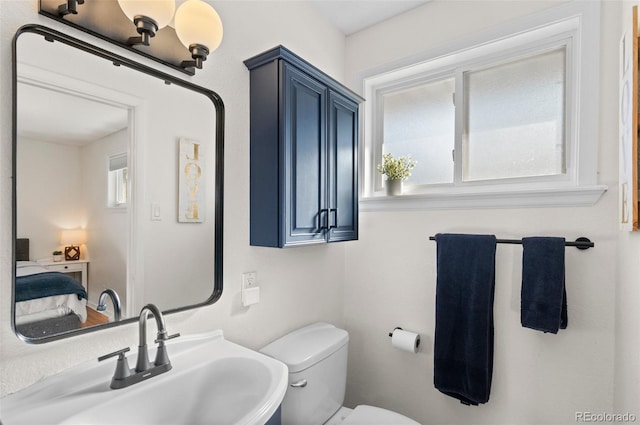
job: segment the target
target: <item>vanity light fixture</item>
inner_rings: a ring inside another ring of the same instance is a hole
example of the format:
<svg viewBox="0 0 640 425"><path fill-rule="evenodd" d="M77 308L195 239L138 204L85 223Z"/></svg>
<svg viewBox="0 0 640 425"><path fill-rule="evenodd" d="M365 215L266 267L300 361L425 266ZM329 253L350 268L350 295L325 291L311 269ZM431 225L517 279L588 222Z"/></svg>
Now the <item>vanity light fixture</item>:
<svg viewBox="0 0 640 425"><path fill-rule="evenodd" d="M95 36L187 74L194 75L196 69L202 69L204 60L221 44L223 34L222 21L215 9L209 4L209 0L91 0L38 0L40 14Z"/></svg>
<svg viewBox="0 0 640 425"><path fill-rule="evenodd" d="M67 4L62 4L58 6L58 13L60 17L70 14L78 14L77 7L79 5L85 4L85 0L67 0Z"/></svg>
<svg viewBox="0 0 640 425"><path fill-rule="evenodd" d="M124 14L135 24L137 32L141 35L138 37L131 37L127 40L129 45L136 45L141 44L145 46L149 46L150 38L154 37L157 31L165 27L171 20L175 12L175 0L118 0L118 3Z"/></svg>

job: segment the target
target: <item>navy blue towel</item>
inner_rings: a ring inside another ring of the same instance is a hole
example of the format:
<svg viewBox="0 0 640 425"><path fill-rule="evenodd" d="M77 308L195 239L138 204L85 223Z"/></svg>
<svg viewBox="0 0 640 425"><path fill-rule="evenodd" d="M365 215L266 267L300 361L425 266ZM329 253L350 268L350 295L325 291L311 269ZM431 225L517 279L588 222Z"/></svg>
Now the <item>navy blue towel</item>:
<svg viewBox="0 0 640 425"><path fill-rule="evenodd" d="M522 326L546 332L557 333L559 329L564 329L568 326L565 281L565 239L558 237L530 237L523 239L523 261L521 299L521 322Z"/></svg>
<svg viewBox="0 0 640 425"><path fill-rule="evenodd" d="M437 245L436 321L434 343L434 383L436 388L443 393L460 400L463 404L474 405L488 402L492 380L494 331L493 326L493 302L494 298L496 237L492 235L437 234L435 238Z"/></svg>

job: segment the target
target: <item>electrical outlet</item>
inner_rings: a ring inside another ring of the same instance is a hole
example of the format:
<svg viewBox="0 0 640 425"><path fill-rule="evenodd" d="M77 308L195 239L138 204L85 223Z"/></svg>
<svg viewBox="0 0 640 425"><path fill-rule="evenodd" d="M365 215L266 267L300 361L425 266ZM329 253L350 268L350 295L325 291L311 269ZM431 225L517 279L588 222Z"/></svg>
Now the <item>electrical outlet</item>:
<svg viewBox="0 0 640 425"><path fill-rule="evenodd" d="M242 274L242 289L247 289L252 288L257 286L257 272L246 272Z"/></svg>

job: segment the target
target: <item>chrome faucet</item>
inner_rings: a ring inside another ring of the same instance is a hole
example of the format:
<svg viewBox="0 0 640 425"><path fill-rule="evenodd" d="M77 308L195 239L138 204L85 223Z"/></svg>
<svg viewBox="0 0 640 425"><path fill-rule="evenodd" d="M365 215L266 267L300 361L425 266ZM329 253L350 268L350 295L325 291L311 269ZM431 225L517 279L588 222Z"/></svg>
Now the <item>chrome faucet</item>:
<svg viewBox="0 0 640 425"><path fill-rule="evenodd" d="M106 289L102 291L99 297L98 304L96 308L97 311L105 311L107 306L106 305L106 300L108 296L111 300L113 305L114 311L114 321L120 321L121 317L121 304L120 299L116 291L111 289Z"/></svg>
<svg viewBox="0 0 640 425"><path fill-rule="evenodd" d="M152 377L168 371L172 368L166 349L165 341L179 336L179 333L172 335L168 335L162 312L153 304L147 304L141 310L139 318L139 341L137 363L134 369L129 368L127 359L125 353L131 350L129 347L117 351L97 358L100 361L116 356L118 356L115 372L112 379L110 388L115 389L124 388ZM147 343L147 334L146 330L147 324L147 319L149 314L153 315L155 319L157 327L157 337L155 341L158 345L156 356L153 365L149 361Z"/></svg>

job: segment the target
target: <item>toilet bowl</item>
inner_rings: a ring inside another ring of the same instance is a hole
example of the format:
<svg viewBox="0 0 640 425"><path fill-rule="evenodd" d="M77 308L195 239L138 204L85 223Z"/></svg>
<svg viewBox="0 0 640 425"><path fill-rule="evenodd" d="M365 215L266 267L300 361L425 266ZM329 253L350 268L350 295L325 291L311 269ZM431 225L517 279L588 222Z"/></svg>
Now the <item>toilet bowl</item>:
<svg viewBox="0 0 640 425"><path fill-rule="evenodd" d="M326 323L315 323L294 331L274 341L261 349L262 353L277 359L286 364L289 370L289 386L282 403L282 425L421 425L411 419L392 411L372 406L361 405L351 410L342 406L345 395L347 369L348 335L346 331Z"/></svg>
<svg viewBox="0 0 640 425"><path fill-rule="evenodd" d="M343 407L327 421L324 425L415 425L420 425L415 421L392 411L372 406L364 405L360 405L354 409L350 409Z"/></svg>

